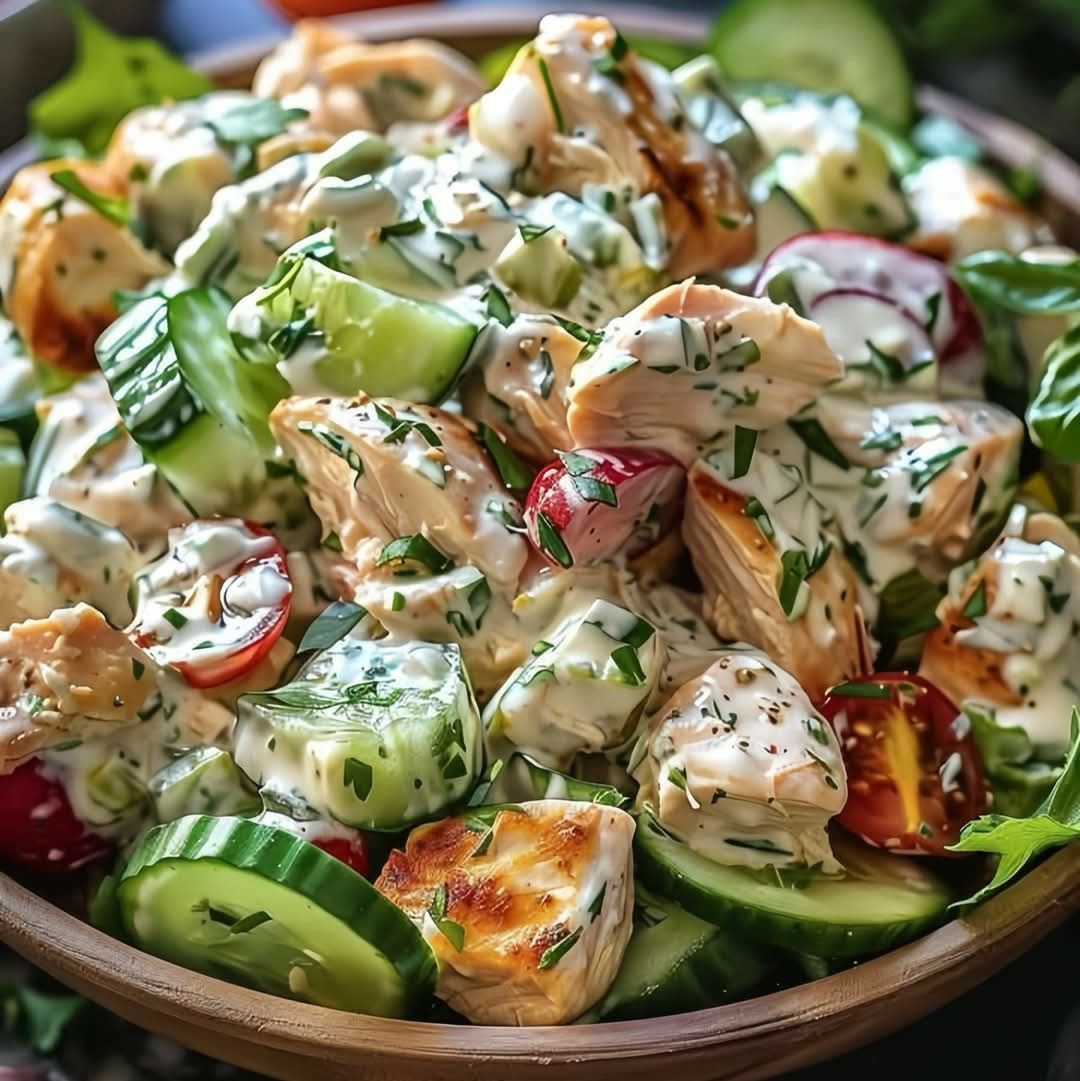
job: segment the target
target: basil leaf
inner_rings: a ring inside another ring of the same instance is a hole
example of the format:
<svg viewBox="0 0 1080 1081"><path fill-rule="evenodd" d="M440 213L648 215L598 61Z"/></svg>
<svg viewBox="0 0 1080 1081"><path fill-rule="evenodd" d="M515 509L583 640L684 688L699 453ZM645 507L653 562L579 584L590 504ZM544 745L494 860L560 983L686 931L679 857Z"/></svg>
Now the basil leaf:
<svg viewBox="0 0 1080 1081"><path fill-rule="evenodd" d="M1034 262L1001 251L982 251L966 257L955 266L954 272L966 291L977 301L992 304L1016 314L1037 315L1063 314L1080 310L1080 258L1061 263Z"/></svg>
<svg viewBox="0 0 1080 1081"><path fill-rule="evenodd" d="M1062 772L1046 799L1032 817L1016 818L998 814L984 815L965 826L958 842L950 847L950 851L994 853L1000 857L994 875L989 883L970 897L950 907L966 907L980 902L1016 877L1031 861L1049 850L1080 838L1080 712L1074 707L1072 715L1072 744Z"/></svg>
<svg viewBox="0 0 1080 1081"><path fill-rule="evenodd" d="M1047 349L1044 367L1035 396L1028 407L1026 417L1029 430L1034 442L1048 452L1066 461L1080 462L1080 324L1067 332Z"/></svg>
<svg viewBox="0 0 1080 1081"><path fill-rule="evenodd" d="M76 61L67 75L32 101L29 111L31 129L51 139L77 138L91 154L103 153L116 125L135 108L168 100L192 99L213 89L210 78L191 69L153 39L126 39L115 35L73 0L63 0L63 5L74 24L76 39Z"/></svg>

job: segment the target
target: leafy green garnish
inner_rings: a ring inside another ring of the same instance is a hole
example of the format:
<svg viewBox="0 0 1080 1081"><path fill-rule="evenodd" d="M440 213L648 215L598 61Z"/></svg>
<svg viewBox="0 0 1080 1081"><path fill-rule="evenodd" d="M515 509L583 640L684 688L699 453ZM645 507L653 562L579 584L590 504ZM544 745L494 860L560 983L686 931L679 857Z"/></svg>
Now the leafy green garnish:
<svg viewBox="0 0 1080 1081"><path fill-rule="evenodd" d="M890 698L892 692L889 685L878 682L870 681L866 682L847 682L835 685L827 690L828 697L838 696L843 697L860 697L884 700Z"/></svg>
<svg viewBox="0 0 1080 1081"><path fill-rule="evenodd" d="M103 152L117 124L135 108L170 100L192 99L210 91L213 85L208 77L191 69L154 39L126 39L115 35L73 0L60 0L74 23L76 38L76 60L68 75L34 99L29 108L30 126L36 132L51 139L77 139L92 155Z"/></svg>
<svg viewBox="0 0 1080 1081"><path fill-rule="evenodd" d="M37 1054L48 1055L56 1050L66 1027L85 1005L85 1000L76 995L47 993L25 986L18 986L5 991L0 997L0 1012L3 1018L3 1027L14 1031Z"/></svg>
<svg viewBox="0 0 1080 1081"><path fill-rule="evenodd" d="M1080 311L1080 258L1058 263L1036 262L1002 251L982 251L968 256L956 264L953 271L967 292L980 304L989 303L1013 313L1028 315L1052 315Z"/></svg>
<svg viewBox="0 0 1080 1081"><path fill-rule="evenodd" d="M850 469L850 462L835 444L819 421L812 419L790 419L788 425L812 453L824 458L842 470Z"/></svg>
<svg viewBox="0 0 1080 1081"><path fill-rule="evenodd" d="M1036 393L1027 410L1026 419L1033 441L1051 454L1068 462L1080 462L1080 324L1068 331L1047 349L1043 371Z"/></svg>
<svg viewBox="0 0 1080 1081"><path fill-rule="evenodd" d="M298 652L326 649L344 637L368 615L366 609L351 602L337 600L317 616L304 633L298 648Z"/></svg>
<svg viewBox="0 0 1080 1081"><path fill-rule="evenodd" d="M420 533L397 538L384 546L376 560L376 566L392 563L417 562L423 565L434 574L441 574L455 566L452 560L443 554Z"/></svg>
<svg viewBox="0 0 1080 1081"><path fill-rule="evenodd" d="M597 465L597 461L577 452L557 452L555 452L566 469L576 491L586 502L598 502L614 507L619 505L615 488L611 483L593 477L592 472Z"/></svg>
<svg viewBox="0 0 1080 1081"><path fill-rule="evenodd" d="M129 228L132 222L131 208L127 199L120 197L104 195L89 188L72 169L63 169L50 174L50 179L57 185L89 206L110 222L122 228Z"/></svg>
<svg viewBox="0 0 1080 1081"><path fill-rule="evenodd" d="M504 485L513 492L525 493L531 485L534 477L534 470L488 425L480 423L477 431L479 442L490 456Z"/></svg>
<svg viewBox="0 0 1080 1081"><path fill-rule="evenodd" d="M950 847L951 851L993 853L1000 857L994 875L989 883L970 897L951 907L965 907L979 903L1016 877L1031 861L1048 851L1080 838L1080 710L1074 707L1072 717L1072 743L1063 771L1045 800L1031 817L1015 818L996 813L982 816L964 827L958 842Z"/></svg>
<svg viewBox="0 0 1080 1081"><path fill-rule="evenodd" d="M734 433L733 467L731 479L738 479L745 475L749 470L752 460L758 434L757 430L736 426Z"/></svg>
<svg viewBox="0 0 1080 1081"><path fill-rule="evenodd" d="M539 543L542 550L564 568L570 568L573 564L573 557L558 529L548 516L542 512L537 515L537 531Z"/></svg>
<svg viewBox="0 0 1080 1081"><path fill-rule="evenodd" d="M463 949L465 940L465 930L463 926L447 917L448 899L448 890L446 884L442 884L435 892L428 910L429 915L441 933L448 939L455 950L459 952Z"/></svg>
<svg viewBox="0 0 1080 1081"><path fill-rule="evenodd" d="M583 933L584 927L579 927L572 932L569 932L551 946L546 949L539 959L538 968L543 971L554 967L577 942Z"/></svg>
<svg viewBox="0 0 1080 1081"><path fill-rule="evenodd" d="M345 786L352 789L357 799L364 801L368 798L373 784L373 770L370 764L354 757L347 757L344 762L343 777Z"/></svg>
<svg viewBox="0 0 1080 1081"><path fill-rule="evenodd" d="M544 58L538 56L536 62L542 78L552 112L556 130L560 133L565 133L564 119L547 63Z"/></svg>

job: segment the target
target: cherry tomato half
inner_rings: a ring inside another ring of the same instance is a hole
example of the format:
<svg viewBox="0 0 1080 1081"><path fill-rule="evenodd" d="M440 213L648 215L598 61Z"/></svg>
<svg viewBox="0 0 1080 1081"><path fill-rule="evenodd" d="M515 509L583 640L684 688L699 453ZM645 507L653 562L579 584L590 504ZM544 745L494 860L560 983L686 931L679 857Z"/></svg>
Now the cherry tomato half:
<svg viewBox="0 0 1080 1081"><path fill-rule="evenodd" d="M137 575L138 609L128 634L159 663L175 667L192 687L209 688L236 680L253 670L266 656L285 628L291 607L292 587L283 547L269 530L240 519L199 519L169 532L169 552Z"/></svg>
<svg viewBox="0 0 1080 1081"><path fill-rule="evenodd" d="M654 545L677 521L685 484L685 469L673 458L662 451L631 448L583 448L564 453L537 474L526 499L524 516L529 536L535 548L551 563L565 567L607 559L619 554L633 557Z"/></svg>
<svg viewBox="0 0 1080 1081"><path fill-rule="evenodd" d="M0 859L33 871L59 873L72 871L109 853L113 847L111 842L92 832L76 817L62 783L47 775L39 761L35 759L22 764L11 773L0 777Z"/></svg>
<svg viewBox="0 0 1080 1081"><path fill-rule="evenodd" d="M848 777L848 801L836 820L870 844L903 853L945 855L947 846L957 841L962 826L988 808L987 788L967 718L935 686L919 676L893 672L865 676L830 689L820 709L839 737Z"/></svg>
<svg viewBox="0 0 1080 1081"><path fill-rule="evenodd" d="M342 862L364 877L369 875L369 857L366 839L362 833L357 832L351 837L312 837L311 842L329 855Z"/></svg>

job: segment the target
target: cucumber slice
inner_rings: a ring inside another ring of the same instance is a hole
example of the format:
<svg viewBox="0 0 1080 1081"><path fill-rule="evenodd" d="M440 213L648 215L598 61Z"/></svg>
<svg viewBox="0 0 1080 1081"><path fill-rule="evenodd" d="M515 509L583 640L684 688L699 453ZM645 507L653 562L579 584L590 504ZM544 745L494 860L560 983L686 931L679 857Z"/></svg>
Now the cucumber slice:
<svg viewBox="0 0 1080 1081"><path fill-rule="evenodd" d="M912 81L901 50L886 21L864 0L739 0L716 18L708 44L727 76L748 80L781 80L814 90L846 92L893 125L907 130L914 110Z"/></svg>
<svg viewBox="0 0 1080 1081"><path fill-rule="evenodd" d="M722 73L715 58L708 55L701 55L678 67L672 74L679 97L682 101L690 122L713 144L728 153L739 172L744 175L754 173L763 163L763 149L753 130L743 117L734 99L725 86Z"/></svg>
<svg viewBox="0 0 1080 1081"><path fill-rule="evenodd" d="M324 392L350 396L360 392L427 403L440 401L447 393L465 362L478 328L458 314L435 303L396 295L327 266L314 258L287 254L279 265L278 280L247 297L234 310L229 322L237 345L247 357L272 360L298 393Z"/></svg>
<svg viewBox="0 0 1080 1081"><path fill-rule="evenodd" d="M231 755L220 748L206 746L195 749L174 760L151 777L147 786L158 822L170 822L190 814L226 816L244 816L258 814L262 808L262 802L241 773Z"/></svg>
<svg viewBox="0 0 1080 1081"><path fill-rule="evenodd" d="M391 832L444 812L470 793L483 766L483 737L480 719L457 645L413 642L398 645L344 638L311 660L292 683L275 690L241 696L235 750L237 764L276 802L303 801L315 811L357 828Z"/></svg>
<svg viewBox="0 0 1080 1081"><path fill-rule="evenodd" d="M671 900L650 893L639 886L635 891L634 930L614 983L591 1013L592 1019L614 1021L661 1016L721 1005L747 997L762 983L772 966L762 948L749 945L734 934L693 916Z"/></svg>
<svg viewBox="0 0 1080 1081"><path fill-rule="evenodd" d="M141 949L188 968L280 996L354 1012L396 1017L405 1016L433 991L436 966L431 951L410 919L350 868L292 833L245 819L192 816L149 830L134 852L116 889L125 935Z"/></svg>
<svg viewBox="0 0 1080 1081"><path fill-rule="evenodd" d="M953 897L946 886L917 861L874 850L843 838L834 838L834 853L847 870L843 877L826 876L811 870L796 874L768 869L759 871L716 863L669 836L647 812L641 817L635 840L636 871L648 887L677 901L694 915L766 943L804 953L837 958L854 957L881 952L916 937L940 921ZM781 886L785 874L791 879Z"/></svg>
<svg viewBox="0 0 1080 1081"><path fill-rule="evenodd" d="M97 340L97 355L123 422L148 459L152 460L185 500L200 514L233 513L261 491L266 481L265 458L269 453L267 414L282 394L283 382L273 385L274 374L244 362L233 350L224 325L224 302L212 291L198 288L167 299L156 295L145 298L121 315Z"/></svg>
<svg viewBox="0 0 1080 1081"><path fill-rule="evenodd" d="M0 428L0 519L9 506L20 498L26 462L24 453L17 433L7 428Z"/></svg>

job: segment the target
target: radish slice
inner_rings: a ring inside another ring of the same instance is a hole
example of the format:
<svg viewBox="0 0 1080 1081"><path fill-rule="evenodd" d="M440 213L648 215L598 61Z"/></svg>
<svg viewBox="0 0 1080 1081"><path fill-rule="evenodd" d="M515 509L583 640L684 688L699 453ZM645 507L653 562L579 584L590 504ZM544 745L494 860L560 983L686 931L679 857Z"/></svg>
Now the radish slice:
<svg viewBox="0 0 1080 1081"><path fill-rule="evenodd" d="M679 462L661 451L628 448L610 449L586 448L564 453L538 473L528 493L524 515L529 537L538 552L550 563L564 567L599 561L621 555L632 557L654 545L677 522L685 481L685 471Z"/></svg>
<svg viewBox="0 0 1080 1081"><path fill-rule="evenodd" d="M848 368L866 368L877 372L883 382L894 383L908 380L918 372L933 372L935 352L930 338L915 316L891 298L862 289L839 288L819 295L812 304L808 314L821 328L829 347L843 360Z"/></svg>
<svg viewBox="0 0 1080 1081"><path fill-rule="evenodd" d="M793 273L792 285L805 311L811 309L822 293L841 288L862 289L893 301L910 314L921 327L928 328L933 348L941 361L968 354L981 346L981 334L975 311L958 285L953 280L942 263L904 247L875 238L838 230L801 234L779 245L767 258L755 284L756 295L769 295L769 282L785 270Z"/></svg>

